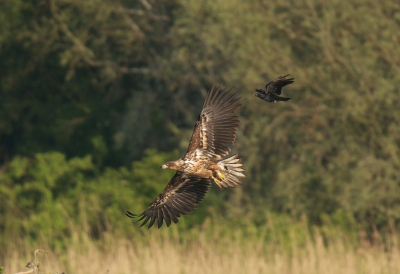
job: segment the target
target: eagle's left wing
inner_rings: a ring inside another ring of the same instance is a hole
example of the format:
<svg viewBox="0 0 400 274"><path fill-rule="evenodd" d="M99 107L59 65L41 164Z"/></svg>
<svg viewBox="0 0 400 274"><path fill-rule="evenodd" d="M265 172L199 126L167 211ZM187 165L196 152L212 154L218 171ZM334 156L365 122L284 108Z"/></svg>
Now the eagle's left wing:
<svg viewBox="0 0 400 274"><path fill-rule="evenodd" d="M171 223L171 219L175 223L177 223L180 216L185 215L192 212L202 200L207 192L209 191L211 184L211 179L208 179L197 177L188 176L184 173L178 171L165 188L143 213L139 214L134 214L128 211L126 213L127 216L131 218L139 218L138 221L143 220L141 226L145 225L150 220L148 227L149 228L154 224L157 219L158 229L162 226L164 219L168 227Z"/></svg>
<svg viewBox="0 0 400 274"><path fill-rule="evenodd" d="M237 129L239 125L239 117L236 113L236 111L240 106L240 101L241 97L238 97L238 91L233 91L233 89L222 89L220 85L218 88L212 88L210 92L206 95L202 110L195 125L191 140L187 151L187 155L199 149L203 151L210 157L222 158L228 154L230 150L229 146L233 145L236 139Z"/></svg>

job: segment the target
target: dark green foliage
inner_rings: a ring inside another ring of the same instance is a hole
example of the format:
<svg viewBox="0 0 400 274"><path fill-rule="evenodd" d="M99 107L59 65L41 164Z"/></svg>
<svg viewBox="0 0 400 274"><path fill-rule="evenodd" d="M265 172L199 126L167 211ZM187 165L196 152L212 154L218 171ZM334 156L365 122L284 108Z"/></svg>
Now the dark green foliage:
<svg viewBox="0 0 400 274"><path fill-rule="evenodd" d="M0 153L0 163L5 163L18 154L33 156L33 153L54 150L64 152L70 157L78 155L97 154L103 159L100 163L117 166L123 163L122 151L116 151L113 138L117 131L120 118L125 111L125 100L148 83L152 76L146 77L152 70L156 58L154 54L164 43L159 34L165 31L164 21L169 18L156 9L141 16L137 15L131 17L129 9L113 1L96 0L92 1L50 1L5 1L0 16L4 30L0 38L1 101L0 112L2 119L0 123L1 138ZM98 140L105 144L108 149L99 151ZM142 6L135 6L129 7L133 10Z"/></svg>
<svg viewBox="0 0 400 274"><path fill-rule="evenodd" d="M82 226L88 234L96 238L101 236L102 232L130 225L130 220L123 215L126 210L137 212L144 209L165 186L172 175L168 172L159 172L159 162L165 162L173 156L160 153L151 150L146 152L145 156L142 161L133 163L132 167L128 169L123 167L116 169L108 168L101 172L94 164L91 157L66 159L65 155L58 152L51 152L37 155L32 159L17 156L12 160L7 168L0 175L1 186L0 193L2 199L1 208L0 230L4 231L0 239L5 244L7 239L17 237L22 234L28 234L34 239L51 235L52 239L59 240L63 237L69 237L73 227L77 225Z"/></svg>
<svg viewBox="0 0 400 274"><path fill-rule="evenodd" d="M174 174L157 169L164 161L178 159L185 151L206 92L214 84L222 83L242 89L241 127L233 152L241 154L246 167L246 180L242 189L223 191L212 189L196 213L187 217L187 223L199 224L214 211L226 221L260 227L265 225L267 210L300 218L305 215L311 224L335 223L351 231L356 222L362 229L383 231L393 225L400 227L400 74L399 70L400 8L398 1L373 2L336 0L332 1L182 1L112 1L102 0L78 1L29 1L18 0L0 2L0 229L3 243L11 236L42 233L57 238L68 235L71 225L87 223L87 232L98 238L104 230L125 230L128 222L122 214L126 210L139 213L154 199ZM268 104L253 97L253 92L278 76L290 73L297 81L282 92L292 99L285 104Z"/></svg>

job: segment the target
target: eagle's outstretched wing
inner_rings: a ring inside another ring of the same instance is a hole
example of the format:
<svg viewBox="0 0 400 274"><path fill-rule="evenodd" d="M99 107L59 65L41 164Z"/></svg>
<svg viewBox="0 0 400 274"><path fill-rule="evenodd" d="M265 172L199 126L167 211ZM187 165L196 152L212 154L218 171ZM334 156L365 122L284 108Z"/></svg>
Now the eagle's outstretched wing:
<svg viewBox="0 0 400 274"><path fill-rule="evenodd" d="M204 197L209 190L211 185L211 179L207 179L198 177L192 177L178 171L165 188L143 213L139 214L134 214L128 211L126 213L127 216L131 218L139 218L138 221L144 220L141 226L143 226L150 220L148 227L149 229L155 222L157 219L158 228L160 228L165 220L167 227L171 225L171 219L174 223L178 223L178 218L182 215L186 215L194 210Z"/></svg>
<svg viewBox="0 0 400 274"><path fill-rule="evenodd" d="M230 150L229 146L233 145L236 139L237 129L239 125L239 117L236 113L236 111L240 106L240 99L242 98L237 96L239 91L234 91L233 89L221 88L220 85L217 89L213 86L211 90L206 96L202 110L195 125L186 155L189 155L198 149L202 149L202 151L210 157L220 159L228 154Z"/></svg>
<svg viewBox="0 0 400 274"><path fill-rule="evenodd" d="M281 91L283 87L294 82L294 78L288 78L290 79L285 78L291 74L286 74L288 75L280 76L274 80L266 84L266 89L267 93L274 93L280 95L281 95Z"/></svg>

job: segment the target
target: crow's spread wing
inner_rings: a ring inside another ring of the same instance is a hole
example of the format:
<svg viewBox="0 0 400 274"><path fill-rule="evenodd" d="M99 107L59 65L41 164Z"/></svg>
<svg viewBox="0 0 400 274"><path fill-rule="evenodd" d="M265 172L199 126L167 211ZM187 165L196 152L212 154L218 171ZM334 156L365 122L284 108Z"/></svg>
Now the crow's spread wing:
<svg viewBox="0 0 400 274"><path fill-rule="evenodd" d="M280 76L266 85L266 89L268 93L274 93L280 95L281 95L281 91L283 87L294 82L294 78L287 78L289 79L285 78L291 74L286 74L288 75Z"/></svg>

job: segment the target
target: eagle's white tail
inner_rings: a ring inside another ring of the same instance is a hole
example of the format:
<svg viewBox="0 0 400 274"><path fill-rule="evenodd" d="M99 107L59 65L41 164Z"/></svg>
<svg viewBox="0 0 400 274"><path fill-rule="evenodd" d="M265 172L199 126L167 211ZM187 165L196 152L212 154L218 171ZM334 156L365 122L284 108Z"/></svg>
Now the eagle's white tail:
<svg viewBox="0 0 400 274"><path fill-rule="evenodd" d="M241 159L237 159L238 155L236 153L236 155L218 162L218 165L223 168L222 176L218 175L221 180L214 180L217 185L220 189L237 187L235 186L241 185L241 183L237 177L245 177L244 172L246 171L242 168L243 166L242 162L240 164Z"/></svg>

